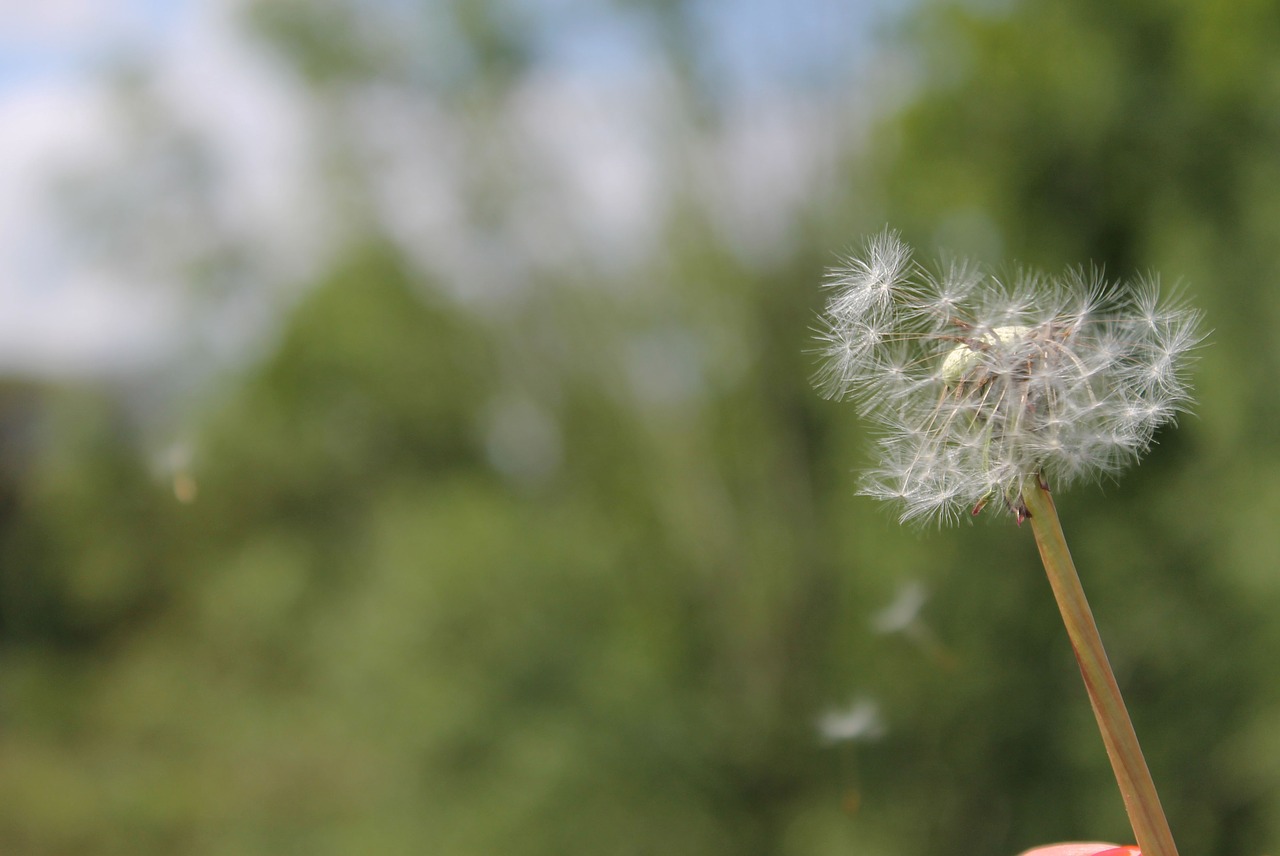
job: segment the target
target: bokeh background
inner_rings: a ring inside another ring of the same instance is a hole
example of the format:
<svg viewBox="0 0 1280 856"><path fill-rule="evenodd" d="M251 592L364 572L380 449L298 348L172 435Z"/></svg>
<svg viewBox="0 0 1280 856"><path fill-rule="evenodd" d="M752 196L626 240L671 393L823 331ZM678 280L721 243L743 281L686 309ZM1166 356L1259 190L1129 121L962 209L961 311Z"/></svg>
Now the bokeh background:
<svg viewBox="0 0 1280 856"><path fill-rule="evenodd" d="M1070 838L1128 839L1126 819L1029 533L996 516L943 531L907 529L854 489L869 446L854 409L812 393L812 332L824 268L889 222L919 249L1050 268L1096 262L1117 278L1158 270L1203 309L1214 332L1197 368L1198 409L1122 479L1060 497L1065 524L1183 853L1262 856L1280 843L1280 51L1280 7L1268 0L874 0L63 0L32 4L0 1L0 853L11 854L697 854L987 856Z"/></svg>

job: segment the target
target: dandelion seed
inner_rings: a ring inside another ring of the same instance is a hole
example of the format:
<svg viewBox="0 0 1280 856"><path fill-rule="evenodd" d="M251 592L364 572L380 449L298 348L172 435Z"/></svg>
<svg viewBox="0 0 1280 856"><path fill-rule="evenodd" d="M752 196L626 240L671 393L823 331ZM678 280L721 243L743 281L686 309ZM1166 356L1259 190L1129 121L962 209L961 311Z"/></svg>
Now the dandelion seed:
<svg viewBox="0 0 1280 856"><path fill-rule="evenodd" d="M900 503L902 519L952 520L995 503L1023 520L1022 490L1033 478L1059 485L1112 474L1135 461L1150 447L1155 430L1187 407L1191 395L1186 373L1194 349L1202 340L1200 313L1162 295L1156 280L1143 280L1134 289L1107 282L1095 271L1073 270L1058 278L1022 271L1005 283L963 262L936 273L911 264L911 251L894 232L885 231L870 241L862 258L847 258L825 283L832 291L818 333L825 361L814 381L827 397L854 400L879 429L880 462L865 475L862 493Z"/></svg>
<svg viewBox="0 0 1280 856"><path fill-rule="evenodd" d="M928 589L918 581L908 581L901 586L890 604L875 614L872 619L872 626L878 633L889 634L902 632L919 621L920 614L928 598Z"/></svg>
<svg viewBox="0 0 1280 856"><path fill-rule="evenodd" d="M840 742L877 739L883 736L886 730L881 716L879 706L875 701L868 699L861 699L853 702L845 708L829 711L821 716L816 723L817 730L824 741L832 743Z"/></svg>

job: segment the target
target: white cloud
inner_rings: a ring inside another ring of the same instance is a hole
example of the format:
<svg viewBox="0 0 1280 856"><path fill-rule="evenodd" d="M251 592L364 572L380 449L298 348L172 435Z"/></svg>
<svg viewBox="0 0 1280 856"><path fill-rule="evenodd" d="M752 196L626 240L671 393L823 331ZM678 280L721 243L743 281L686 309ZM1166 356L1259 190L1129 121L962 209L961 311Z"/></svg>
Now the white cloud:
<svg viewBox="0 0 1280 856"><path fill-rule="evenodd" d="M678 100L661 73L632 81L603 83L580 75L543 71L529 74L488 111L457 111L419 91L380 87L363 90L350 102L348 123L362 149L366 179L373 190L383 224L410 257L462 299L500 301L520 291L541 274L599 281L595 272L615 274L630 270L656 252L672 187L672 164L667 149L681 134L672 107ZM477 200L502 200L497 208L477 210Z"/></svg>
<svg viewBox="0 0 1280 856"><path fill-rule="evenodd" d="M155 157L165 143L124 113L105 79L87 70L30 78L0 91L0 249L0 372L83 375L133 370L172 356L193 316L187 300L187 273L203 254L232 246L265 305L281 284L306 277L322 255L324 212L316 200L305 99L286 74L254 51L236 28L234 0L189 4L140 58L154 82L150 92L164 127L197 140L214 171L204 190L210 199L196 198ZM103 23L97 16L104 6L121 11L128 4L60 2L24 13L11 3L0 6L0 27L9 22L55 55L62 39L80 37L82 29ZM70 175L90 185L100 180L98 226L74 227L59 189ZM102 225L112 232L117 259L100 251ZM242 327L262 322L246 317L244 299L238 299L233 316ZM204 332L209 341L238 339L221 330Z"/></svg>
<svg viewBox="0 0 1280 856"><path fill-rule="evenodd" d="M6 41L36 41L42 43L76 41L102 33L104 29L121 30L138 23L139 10L126 3L97 0L42 0L35 2L28 0L0 0L0 32L4 32Z"/></svg>
<svg viewBox="0 0 1280 856"><path fill-rule="evenodd" d="M165 43L157 58L157 91L173 118L210 148L216 158L219 180L213 188L218 227L231 237L248 244L270 276L277 280L305 277L314 270L329 233L312 139L315 118L310 113L308 95L280 61L243 36L236 21L239 3L225 1L199 3Z"/></svg>
<svg viewBox="0 0 1280 856"><path fill-rule="evenodd" d="M729 114L720 132L703 140L696 173L707 210L721 235L740 256L752 263L765 264L785 252L793 240L798 213L816 197L836 170L837 161L851 140L844 126L846 117L831 113L830 106L817 99L791 94L786 97L763 96Z"/></svg>
<svg viewBox="0 0 1280 856"><path fill-rule="evenodd" d="M577 251L607 269L623 270L655 250L671 191L671 161L665 149L672 141L664 132L677 129L673 107L679 100L674 86L658 68L640 79L595 81L586 75L568 76L560 74L531 75L515 92L510 117L510 135L531 174L546 176L549 186L532 190L535 196L527 201L533 219L554 218L579 239Z"/></svg>
<svg viewBox="0 0 1280 856"><path fill-rule="evenodd" d="M64 244L51 191L51 180L68 165L90 163L110 147L111 112L103 94L88 86L61 82L42 87L25 87L0 99L0 126L7 130L0 137L0 367L38 373L76 373L103 367L104 355L119 365L134 363L160 344L162 308L154 301L147 304L131 299L97 272L75 268Z"/></svg>

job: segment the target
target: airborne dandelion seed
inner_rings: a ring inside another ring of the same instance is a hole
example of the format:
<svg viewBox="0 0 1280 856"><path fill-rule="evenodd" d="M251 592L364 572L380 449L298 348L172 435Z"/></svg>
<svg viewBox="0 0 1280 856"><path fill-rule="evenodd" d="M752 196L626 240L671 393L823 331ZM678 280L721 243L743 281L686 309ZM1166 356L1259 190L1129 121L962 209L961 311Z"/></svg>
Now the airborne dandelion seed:
<svg viewBox="0 0 1280 856"><path fill-rule="evenodd" d="M1021 496L1030 478L1062 485L1115 472L1138 459L1150 446L1154 431L1187 407L1191 395L1186 373L1193 351L1202 339L1200 313L1173 299L1162 298L1156 279L1143 279L1131 286L1105 282L1098 273L1074 270L1056 278L1021 271L1008 283L961 262L934 272L911 262L911 249L887 229L868 243L861 257L850 258L828 275L830 291L819 332L825 362L814 380L827 397L854 400L879 429L880 460L863 481L863 493L902 503L902 519L954 519L967 509L975 514L995 500L1021 520L1027 515Z"/></svg>

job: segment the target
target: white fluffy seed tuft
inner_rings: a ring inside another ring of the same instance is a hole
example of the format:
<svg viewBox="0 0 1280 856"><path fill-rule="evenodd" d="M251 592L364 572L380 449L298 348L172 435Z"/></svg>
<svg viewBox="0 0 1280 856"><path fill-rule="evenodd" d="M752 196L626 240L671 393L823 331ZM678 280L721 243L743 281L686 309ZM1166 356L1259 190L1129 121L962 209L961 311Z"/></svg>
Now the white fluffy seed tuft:
<svg viewBox="0 0 1280 856"><path fill-rule="evenodd" d="M911 249L893 232L887 230L869 241L862 256L849 258L830 273L826 286L832 290L818 332L824 361L814 382L827 397L853 400L880 429L879 462L865 477L863 493L899 503L903 519L950 520L992 504L1018 512L1023 485L1035 477L1059 485L1115 473L1147 451L1156 428L1171 421L1191 403L1187 366L1203 337L1200 313L1175 300L1163 299L1156 280L1143 280L1135 288L1105 282L1098 273L1075 269L1056 279L1025 271L1006 284L963 262L936 273L911 265Z"/></svg>

